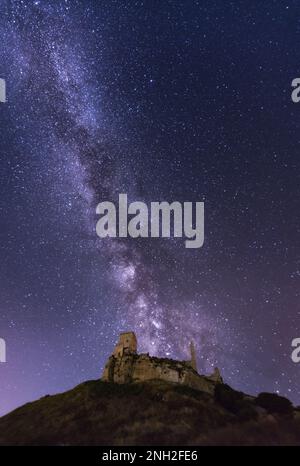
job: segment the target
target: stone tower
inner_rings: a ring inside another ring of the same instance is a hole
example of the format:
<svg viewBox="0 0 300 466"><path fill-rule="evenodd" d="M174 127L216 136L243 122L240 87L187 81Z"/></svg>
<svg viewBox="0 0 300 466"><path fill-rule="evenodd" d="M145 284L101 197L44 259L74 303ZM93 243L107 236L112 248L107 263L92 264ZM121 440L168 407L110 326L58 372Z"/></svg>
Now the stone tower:
<svg viewBox="0 0 300 466"><path fill-rule="evenodd" d="M223 380L220 373L219 369L216 367L215 366L213 373L208 377L212 380L217 383L223 383Z"/></svg>
<svg viewBox="0 0 300 466"><path fill-rule="evenodd" d="M190 364L193 369L197 372L197 366L196 357L196 353L194 343L192 340L190 343L190 349L191 357Z"/></svg>
<svg viewBox="0 0 300 466"><path fill-rule="evenodd" d="M118 343L115 347L113 354L117 358L127 354L136 354L137 350L137 340L135 335L134 332L124 332L120 334Z"/></svg>

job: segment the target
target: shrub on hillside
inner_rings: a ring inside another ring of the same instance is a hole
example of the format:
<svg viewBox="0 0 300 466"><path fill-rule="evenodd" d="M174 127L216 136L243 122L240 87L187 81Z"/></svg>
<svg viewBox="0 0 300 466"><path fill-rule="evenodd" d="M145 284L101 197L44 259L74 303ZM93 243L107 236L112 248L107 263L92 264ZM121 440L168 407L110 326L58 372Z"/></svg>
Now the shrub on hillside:
<svg viewBox="0 0 300 466"><path fill-rule="evenodd" d="M226 409L233 413L236 413L239 409L239 405L241 401L243 398L243 394L240 392L233 390L229 385L225 384L217 384L215 390L215 400L219 403Z"/></svg>
<svg viewBox="0 0 300 466"><path fill-rule="evenodd" d="M257 405L262 407L267 410L268 413L274 413L284 415L290 415L293 411L293 406L291 402L287 398L271 393L261 392L257 397L255 401Z"/></svg>
<svg viewBox="0 0 300 466"><path fill-rule="evenodd" d="M233 390L229 385L225 384L218 384L215 389L215 399L221 406L237 416L242 422L258 418L257 417L257 413L254 408L252 403L245 399L243 393L238 391Z"/></svg>
<svg viewBox="0 0 300 466"><path fill-rule="evenodd" d="M244 399L239 401L237 407L238 409L236 413L238 417L239 421L243 422L248 421L254 420L258 418L258 414L253 405L254 404Z"/></svg>

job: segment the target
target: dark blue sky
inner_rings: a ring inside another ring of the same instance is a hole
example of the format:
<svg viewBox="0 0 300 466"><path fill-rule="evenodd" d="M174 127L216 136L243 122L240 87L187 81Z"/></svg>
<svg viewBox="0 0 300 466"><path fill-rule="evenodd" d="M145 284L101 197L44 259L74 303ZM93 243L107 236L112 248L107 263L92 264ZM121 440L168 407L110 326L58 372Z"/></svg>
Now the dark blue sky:
<svg viewBox="0 0 300 466"><path fill-rule="evenodd" d="M141 351L185 359L189 340L195 340L200 371L207 374L217 364L226 382L246 392L277 391L299 404L299 366L291 361L291 339L300 336L299 279L300 275L299 252L300 213L299 180L300 106L291 101L291 80L300 76L300 18L298 1L83 1L2 1L0 9L0 76L6 79L8 103L0 105L0 318L0 336L6 340L8 362L0 366L0 414L44 394L62 391L86 379L99 377L120 330L135 330ZM205 245L199 250L186 250L183 239L101 240L95 234L95 207L98 202L117 199L118 193L127 193L130 201L205 201Z"/></svg>

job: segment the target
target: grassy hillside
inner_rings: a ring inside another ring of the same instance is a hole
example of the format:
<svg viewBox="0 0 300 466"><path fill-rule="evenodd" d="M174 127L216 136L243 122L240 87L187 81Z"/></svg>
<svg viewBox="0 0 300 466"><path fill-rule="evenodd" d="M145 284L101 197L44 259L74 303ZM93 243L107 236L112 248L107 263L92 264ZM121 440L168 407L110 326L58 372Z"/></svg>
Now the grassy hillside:
<svg viewBox="0 0 300 466"><path fill-rule="evenodd" d="M227 386L221 386L219 391L213 396L178 385L159 381L135 384L119 385L102 382L98 380L84 383L67 392L53 396L46 396L35 402L26 404L0 419L0 445L175 445L256 444L261 445L300 444L300 413L292 408L288 401L279 403L267 397L259 402L266 408L257 405L257 401L231 389Z"/></svg>

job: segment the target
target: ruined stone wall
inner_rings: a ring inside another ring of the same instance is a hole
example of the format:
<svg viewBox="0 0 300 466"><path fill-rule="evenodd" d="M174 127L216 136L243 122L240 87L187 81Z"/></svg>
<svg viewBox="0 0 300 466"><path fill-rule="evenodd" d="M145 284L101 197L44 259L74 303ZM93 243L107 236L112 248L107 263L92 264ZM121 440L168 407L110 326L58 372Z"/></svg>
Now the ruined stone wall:
<svg viewBox="0 0 300 466"><path fill-rule="evenodd" d="M106 365L103 373L102 380L118 383L126 383L143 381L157 379L175 383L183 384L202 391L213 393L215 385L215 382L204 376L199 375L189 364L181 361L176 361L151 357L147 354L129 354L119 358L111 356Z"/></svg>

